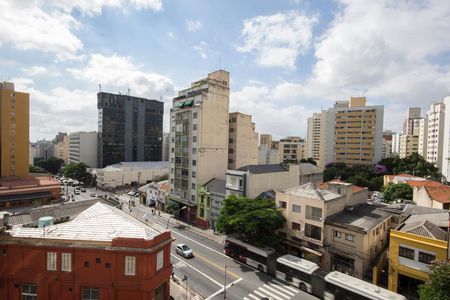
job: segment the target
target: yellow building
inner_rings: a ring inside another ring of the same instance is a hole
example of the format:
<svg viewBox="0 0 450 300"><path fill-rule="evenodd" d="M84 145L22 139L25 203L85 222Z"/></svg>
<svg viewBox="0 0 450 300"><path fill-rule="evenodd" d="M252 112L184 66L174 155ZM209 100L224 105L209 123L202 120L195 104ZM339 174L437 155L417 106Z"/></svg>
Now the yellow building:
<svg viewBox="0 0 450 300"><path fill-rule="evenodd" d="M29 172L29 93L18 92L14 90L14 84L9 82L0 82L0 128L1 132L0 143L0 149L1 153L0 166L1 177L19 177L28 176Z"/></svg>
<svg viewBox="0 0 450 300"><path fill-rule="evenodd" d="M417 295L417 286L425 282L428 276L429 268L430 263L435 260L447 260L447 232L438 226L445 226L446 218L446 213L438 213L434 214L412 215L402 224L395 230L391 230L390 236L389 255L389 269L388 286L389 290L413 297Z"/></svg>

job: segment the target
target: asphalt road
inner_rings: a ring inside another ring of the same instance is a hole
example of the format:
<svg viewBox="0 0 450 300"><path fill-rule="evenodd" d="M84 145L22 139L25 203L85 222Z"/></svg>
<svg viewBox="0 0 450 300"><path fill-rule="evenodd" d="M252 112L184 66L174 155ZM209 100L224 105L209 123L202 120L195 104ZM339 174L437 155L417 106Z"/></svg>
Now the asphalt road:
<svg viewBox="0 0 450 300"><path fill-rule="evenodd" d="M223 253L223 245L186 228L178 227L171 223L169 227L175 240L172 245L172 262L175 276L182 281L182 285L194 291L204 298L213 300L224 299L224 286L226 286L226 299L237 300L252 300L265 299L278 300L317 299L317 298L267 274L235 261ZM164 213L160 216L152 214L150 208L137 204L132 209L132 214L142 220L147 219L149 224L155 223L165 228L167 224L168 215ZM186 244L194 251L194 257L189 259L182 257L175 252L176 245L181 243ZM87 188L85 192L74 196L75 201L94 199L89 195L96 192L96 196L106 194L93 188ZM120 201L127 205L131 198L137 202L137 198L126 195L119 195ZM74 187L68 187L68 194L73 195ZM225 277L225 265L226 267L226 280Z"/></svg>

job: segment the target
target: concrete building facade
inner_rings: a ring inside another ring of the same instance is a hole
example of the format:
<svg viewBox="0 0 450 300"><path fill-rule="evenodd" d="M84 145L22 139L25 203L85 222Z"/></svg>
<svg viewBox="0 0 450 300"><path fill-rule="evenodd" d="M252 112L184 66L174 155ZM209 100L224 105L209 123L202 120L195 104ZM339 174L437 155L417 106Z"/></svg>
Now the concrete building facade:
<svg viewBox="0 0 450 300"><path fill-rule="evenodd" d="M280 163L287 163L291 162L298 163L302 159L306 158L306 145L305 140L295 136L291 136L280 140L278 145L279 155L279 159Z"/></svg>
<svg viewBox="0 0 450 300"><path fill-rule="evenodd" d="M428 118L424 118L420 119L419 123L419 127L418 150L418 154L420 154L426 161L427 159L428 139Z"/></svg>
<svg viewBox="0 0 450 300"><path fill-rule="evenodd" d="M65 164L69 162L69 147L70 149L69 140L69 136L65 133L59 132L56 136L53 142L54 146L54 156L57 158L64 160Z"/></svg>
<svg viewBox="0 0 450 300"><path fill-rule="evenodd" d="M162 159L163 161L167 161L169 160L170 144L170 133L163 133L162 153Z"/></svg>
<svg viewBox="0 0 450 300"><path fill-rule="evenodd" d="M258 149L258 164L262 165L267 164L278 164L280 163L279 156L279 149L277 148L273 148L270 146L266 144L261 144Z"/></svg>
<svg viewBox="0 0 450 300"><path fill-rule="evenodd" d="M257 164L258 162L258 133L255 132L255 125L252 121L252 116L237 112L229 113L229 131L228 154L228 169L237 169L243 166Z"/></svg>
<svg viewBox="0 0 450 300"><path fill-rule="evenodd" d="M400 136L400 151L399 155L401 159L412 154L413 153L417 153L419 148L419 136L417 135L407 135L405 134Z"/></svg>
<svg viewBox="0 0 450 300"><path fill-rule="evenodd" d="M29 172L29 93L15 91L14 83L6 82L0 82L0 172L0 177L17 177L28 176Z"/></svg>
<svg viewBox="0 0 450 300"><path fill-rule="evenodd" d="M97 132L93 131L91 132L74 132L69 134L69 162L78 163L82 162L92 168L96 168L98 160L97 158L98 150L97 148L98 144L98 137Z"/></svg>
<svg viewBox="0 0 450 300"><path fill-rule="evenodd" d="M441 169L443 177L446 182L450 182L450 96L444 98L445 110L445 121L443 139L443 150L442 169Z"/></svg>
<svg viewBox="0 0 450 300"><path fill-rule="evenodd" d="M427 148L427 161L433 164L440 169L442 168L443 154L444 133L445 117L445 103L433 103L427 113L428 123Z"/></svg>
<svg viewBox="0 0 450 300"><path fill-rule="evenodd" d="M169 201L174 201L183 205L187 205L188 209L182 211L184 219L190 222L196 222L197 216L197 193L198 185L202 185L213 178L224 179L228 164L229 100L229 85L230 81L229 72L222 70L218 70L211 73L205 78L192 83L190 88L178 92L178 96L173 99L173 105L170 115L170 136L171 142L170 146Z"/></svg>
<svg viewBox="0 0 450 300"><path fill-rule="evenodd" d="M382 154L382 158L388 158L392 156L392 139L393 135L392 131L384 131L383 134Z"/></svg>
<svg viewBox="0 0 450 300"><path fill-rule="evenodd" d="M162 132L164 108L164 103L160 101L126 95L101 92L97 94L98 122L98 166L101 167L125 161L129 162L136 161L162 161L162 146L163 132Z"/></svg>
<svg viewBox="0 0 450 300"><path fill-rule="evenodd" d="M272 145L272 135L270 134L260 134L260 143L258 144L263 145L268 145L269 149Z"/></svg>
<svg viewBox="0 0 450 300"><path fill-rule="evenodd" d="M314 113L313 116L308 118L307 133L307 155L306 153L307 158L313 158L317 162L320 158L320 136L322 120L320 113Z"/></svg>
<svg viewBox="0 0 450 300"><path fill-rule="evenodd" d="M392 135L392 154L395 155L399 155L400 151L400 133L397 132Z"/></svg>

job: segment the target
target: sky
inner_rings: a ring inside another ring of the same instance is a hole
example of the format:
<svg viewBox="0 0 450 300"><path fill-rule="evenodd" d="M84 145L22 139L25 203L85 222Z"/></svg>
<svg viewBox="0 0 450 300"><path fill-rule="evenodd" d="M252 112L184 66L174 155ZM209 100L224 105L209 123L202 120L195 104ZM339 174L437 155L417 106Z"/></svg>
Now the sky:
<svg viewBox="0 0 450 300"><path fill-rule="evenodd" d="M408 106L421 106L423 115L433 102L438 102L450 94L450 1L446 0L249 0L243 1L185 0L0 0L0 80L15 82L16 90L30 93L30 140L53 139L58 132L90 131L97 130L96 93L100 90L113 93L130 91L131 95L165 101L164 130L168 131L169 111L177 91L189 87L191 82L206 77L209 72L221 68L230 72L230 110L252 115L258 133L273 133L275 138L293 135L306 137L307 118L315 112L331 107L335 101L348 99L352 96L366 96L369 105L384 105L384 129L400 130Z"/></svg>

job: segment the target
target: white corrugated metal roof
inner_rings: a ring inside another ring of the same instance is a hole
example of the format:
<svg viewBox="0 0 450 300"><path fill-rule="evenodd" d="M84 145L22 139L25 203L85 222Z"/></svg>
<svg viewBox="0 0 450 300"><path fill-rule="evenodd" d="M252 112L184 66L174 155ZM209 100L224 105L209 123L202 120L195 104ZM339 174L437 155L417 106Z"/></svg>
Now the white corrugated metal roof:
<svg viewBox="0 0 450 300"><path fill-rule="evenodd" d="M118 237L131 238L141 238L147 240L154 239L152 238L160 232L142 223L118 209L106 205L98 202L79 214L76 218L71 221L50 226L44 228L28 228L20 226L14 226L9 232L14 237L32 238L53 239L69 240L88 241L99 241L106 242Z"/></svg>

